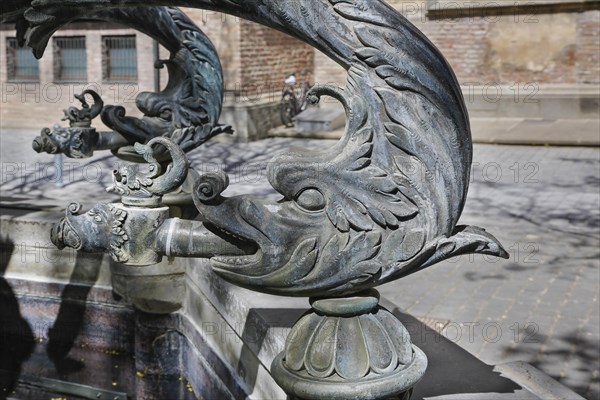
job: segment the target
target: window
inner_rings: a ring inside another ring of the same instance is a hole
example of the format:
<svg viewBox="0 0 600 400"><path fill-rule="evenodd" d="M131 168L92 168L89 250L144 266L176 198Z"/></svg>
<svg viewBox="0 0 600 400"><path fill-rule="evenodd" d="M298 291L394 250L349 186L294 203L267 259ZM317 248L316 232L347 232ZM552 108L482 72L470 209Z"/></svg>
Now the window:
<svg viewBox="0 0 600 400"><path fill-rule="evenodd" d="M26 48L20 48L16 38L7 38L7 79L10 81L39 81L39 72L38 61L33 55L31 50Z"/></svg>
<svg viewBox="0 0 600 400"><path fill-rule="evenodd" d="M133 34L132 36L106 36L102 38L103 54L103 80L111 82L133 82L137 81L137 63L136 38Z"/></svg>
<svg viewBox="0 0 600 400"><path fill-rule="evenodd" d="M56 82L83 82L87 81L87 65L86 54L85 37L56 37L54 40L54 77Z"/></svg>

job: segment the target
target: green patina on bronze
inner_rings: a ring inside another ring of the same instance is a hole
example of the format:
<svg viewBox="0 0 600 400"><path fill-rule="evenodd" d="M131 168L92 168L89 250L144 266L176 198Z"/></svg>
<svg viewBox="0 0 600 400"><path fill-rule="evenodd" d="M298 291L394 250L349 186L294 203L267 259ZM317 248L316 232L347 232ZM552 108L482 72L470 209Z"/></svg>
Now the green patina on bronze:
<svg viewBox="0 0 600 400"><path fill-rule="evenodd" d="M468 116L458 81L440 52L407 20L381 0L147 0L69 0L37 0L33 3L9 1L3 18L17 20L23 35L35 47L46 45L31 32L49 32L65 20L108 12L108 8L171 5L196 7L229 13L278 29L311 44L348 70L346 87L316 86L309 91L308 100L316 104L323 95L340 100L347 114L346 131L337 145L321 151L287 153L274 158L267 168L269 182L283 197L277 203L246 195L231 197L221 196L229 182L224 172L196 176L192 198L199 214L197 222L170 219L149 215L162 205L131 202L128 198L147 197L146 190L170 171L181 170L181 157L168 142L185 148L188 134L195 146L212 135L216 113L205 114L210 129L172 130L170 124L153 124L170 156L160 157L150 145L148 159L161 160L161 172L136 185L117 179L129 192L123 203L126 213L124 235L137 244L129 247L128 259L137 260L149 249L158 255L210 258L213 271L234 284L270 294L312 297L313 310L297 321L283 353L272 363L273 376L293 399L407 399L426 368L426 356L411 344L408 332L391 313L377 305L378 295L371 288L418 271L450 257L471 252L507 257L507 253L493 236L478 227L457 225L467 196L472 154L472 144ZM223 90L216 80L207 79L208 87L190 97L191 105L199 95L203 106L195 110L220 110L222 96L210 96ZM103 232L91 216L78 220L77 229L68 215L67 241L88 236L80 233ZM113 112L129 125L124 131L148 139L147 123L134 123ZM171 110L159 117L173 116L190 106L178 96L171 97ZM160 93L137 99L141 110ZM211 72L197 68L199 80ZM207 64L196 58L190 66ZM148 110L147 117L156 118L157 114ZM149 21L145 29L157 29Z"/></svg>

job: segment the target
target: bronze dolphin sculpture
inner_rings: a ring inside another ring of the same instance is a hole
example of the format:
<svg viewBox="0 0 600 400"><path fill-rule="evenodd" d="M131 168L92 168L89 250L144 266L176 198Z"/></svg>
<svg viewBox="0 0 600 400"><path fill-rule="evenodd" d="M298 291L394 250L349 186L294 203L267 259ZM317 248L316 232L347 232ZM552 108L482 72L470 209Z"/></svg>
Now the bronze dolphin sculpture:
<svg viewBox="0 0 600 400"><path fill-rule="evenodd" d="M457 225L467 196L472 156L472 145L468 115L458 82L446 60L430 41L408 21L383 1L377 0L151 0L143 2L134 0L35 0L30 4L20 3L24 22L33 26L49 23L63 13L73 13L84 8L91 12L97 9L146 5L175 5L210 9L240 16L286 32L316 47L345 68L348 73L346 88L317 86L310 93L313 103L325 94L338 99L346 109L347 125L342 140L332 148L316 152L295 152L276 157L267 168L270 183L283 197L279 203L246 196L226 198L220 194L228 184L222 174L207 174L197 183L194 199L202 221L215 230L256 244L260 250L249 256L214 256L210 262L217 273L236 284L264 292L296 296L337 296L361 291L412 273L447 258L464 253L481 253L507 257L507 253L494 237L480 228ZM18 13L13 6L7 15L13 18Z"/></svg>

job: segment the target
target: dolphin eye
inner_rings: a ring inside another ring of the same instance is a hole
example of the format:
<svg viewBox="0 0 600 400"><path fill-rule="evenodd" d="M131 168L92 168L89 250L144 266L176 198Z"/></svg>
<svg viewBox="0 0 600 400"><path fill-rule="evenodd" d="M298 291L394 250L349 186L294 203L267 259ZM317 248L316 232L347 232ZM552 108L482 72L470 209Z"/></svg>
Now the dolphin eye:
<svg viewBox="0 0 600 400"><path fill-rule="evenodd" d="M296 198L296 201L299 206L307 210L312 211L317 211L323 209L325 206L325 199L322 193L318 190L314 188L308 188L299 193Z"/></svg>
<svg viewBox="0 0 600 400"><path fill-rule="evenodd" d="M169 108L165 108L160 111L159 117L167 121L171 121L172 117L172 112Z"/></svg>

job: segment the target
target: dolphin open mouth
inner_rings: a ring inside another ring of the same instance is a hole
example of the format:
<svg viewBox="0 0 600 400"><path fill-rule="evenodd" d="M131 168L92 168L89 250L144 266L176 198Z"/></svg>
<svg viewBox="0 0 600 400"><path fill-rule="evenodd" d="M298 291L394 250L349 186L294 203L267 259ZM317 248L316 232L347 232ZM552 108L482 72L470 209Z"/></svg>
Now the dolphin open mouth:
<svg viewBox="0 0 600 400"><path fill-rule="evenodd" d="M205 222L206 228L215 234L233 241L241 242L246 246L255 246L256 250L253 254L246 255L224 256L220 255L214 256L210 259L211 265L216 271L247 276L260 276L270 273L272 265L279 262L285 257L284 250L285 245L284 234L277 223L263 209L258 207L251 199L230 199L221 205L222 209L216 214L211 213L209 218ZM229 214L229 219L220 216Z"/></svg>
<svg viewBox="0 0 600 400"><path fill-rule="evenodd" d="M211 265L214 269L232 272L240 272L243 270L250 269L261 263L263 256L263 252L259 249L254 255L242 256L216 256L210 259Z"/></svg>
<svg viewBox="0 0 600 400"><path fill-rule="evenodd" d="M262 207L253 200L231 198L220 204L221 209L215 214L205 215L211 222L205 221L205 227L216 235L245 243L252 243L257 247L253 254L241 255L213 256L210 260L212 269L222 277L243 286L253 287L257 285L286 288L293 287L297 281L307 276L314 270L321 252L319 239L314 230L301 226L299 217L288 210L283 218L275 218L271 211L280 206L275 204ZM226 211L229 219L225 220L221 217ZM316 224L307 224L311 228L315 228Z"/></svg>
<svg viewBox="0 0 600 400"><path fill-rule="evenodd" d="M262 264L264 254L260 244L249 235L241 232L241 229L235 232L207 222L205 225L207 229L220 236L225 237L234 242L240 242L247 246L255 246L256 250L254 254L239 256L214 256L210 259L211 267L217 271L225 271L235 273L243 273L244 270L247 273L254 268Z"/></svg>

